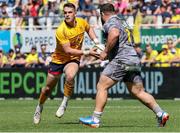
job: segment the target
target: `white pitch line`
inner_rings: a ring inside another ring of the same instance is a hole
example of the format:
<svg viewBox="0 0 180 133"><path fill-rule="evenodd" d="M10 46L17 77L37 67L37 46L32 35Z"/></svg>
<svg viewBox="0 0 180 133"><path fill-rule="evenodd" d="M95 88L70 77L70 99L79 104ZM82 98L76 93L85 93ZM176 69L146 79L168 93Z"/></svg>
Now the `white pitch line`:
<svg viewBox="0 0 180 133"><path fill-rule="evenodd" d="M133 107L125 106L106 106L105 109L111 109L111 108L115 109L113 108L117 109L119 110L113 110L114 111L119 111L120 108L121 109L125 110L128 109L136 109L134 110L130 110L127 112L136 112L140 111L142 107L140 106ZM76 106L69 106L68 109L92 109L95 107L90 107ZM16 110L16 113L32 113L32 111L27 111L19 112L21 111L17 112ZM0 115L1 114L13 113L11 111L9 112L4 112L0 111ZM54 108L56 107L53 106L46 106L46 109L51 108L49 109ZM112 112L112 110L106 110L104 111L106 112L110 112L108 111Z"/></svg>
<svg viewBox="0 0 180 133"><path fill-rule="evenodd" d="M25 111L21 112L16 112L16 114L31 114L35 112L32 111ZM137 110L128 110L128 113L133 112L133 113L137 112L141 112L141 110L137 109L139 110L135 109ZM114 113L118 112L119 114L119 110L112 110L114 111L111 110L108 110L104 111L105 113L108 112L114 112ZM1 112L0 114L4 115L5 114L12 114L12 112ZM93 111L93 110L92 109L92 111ZM127 111L126 110L126 112L127 112ZM121 114L120 113L120 115L121 115Z"/></svg>

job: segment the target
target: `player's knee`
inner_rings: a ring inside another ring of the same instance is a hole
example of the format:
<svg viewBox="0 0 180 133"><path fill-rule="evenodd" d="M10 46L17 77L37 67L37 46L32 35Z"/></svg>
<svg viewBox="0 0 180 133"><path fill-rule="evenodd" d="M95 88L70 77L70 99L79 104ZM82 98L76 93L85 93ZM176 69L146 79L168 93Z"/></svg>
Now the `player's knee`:
<svg viewBox="0 0 180 133"><path fill-rule="evenodd" d="M140 96L142 91L140 90L135 90L137 91L132 91L132 93L135 97L139 97Z"/></svg>
<svg viewBox="0 0 180 133"><path fill-rule="evenodd" d="M106 91L107 89L108 88L104 86L100 83L98 83L97 86L97 90Z"/></svg>
<svg viewBox="0 0 180 133"><path fill-rule="evenodd" d="M138 97L136 98L143 97L144 94L144 90L142 89L138 89L138 90L134 92L134 96Z"/></svg>
<svg viewBox="0 0 180 133"><path fill-rule="evenodd" d="M137 84L133 86L131 92L133 95L137 97L143 93L144 93L144 89L142 85L141 84Z"/></svg>
<svg viewBox="0 0 180 133"><path fill-rule="evenodd" d="M66 81L69 82L73 82L74 80L74 75L68 74L70 75L66 75Z"/></svg>

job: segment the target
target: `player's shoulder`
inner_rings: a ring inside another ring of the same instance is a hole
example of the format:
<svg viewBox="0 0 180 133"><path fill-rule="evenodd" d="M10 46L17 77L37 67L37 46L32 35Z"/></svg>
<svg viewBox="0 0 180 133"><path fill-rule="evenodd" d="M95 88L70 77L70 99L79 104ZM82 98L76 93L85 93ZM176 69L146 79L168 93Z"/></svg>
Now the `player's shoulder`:
<svg viewBox="0 0 180 133"><path fill-rule="evenodd" d="M63 21L59 24L58 28L64 27L65 26L65 22Z"/></svg>
<svg viewBox="0 0 180 133"><path fill-rule="evenodd" d="M154 55L158 54L157 50L153 50L152 53Z"/></svg>
<svg viewBox="0 0 180 133"><path fill-rule="evenodd" d="M110 27L115 27L113 26L121 28L121 24L117 16L118 15L114 15L112 16L108 19L108 21L103 25L105 26L103 26L105 31L110 31L108 30L112 28Z"/></svg>
<svg viewBox="0 0 180 133"><path fill-rule="evenodd" d="M116 15L112 15L114 16L111 16L107 22L108 23L113 23L117 24L117 22L120 23L121 21L120 22L121 19Z"/></svg>
<svg viewBox="0 0 180 133"><path fill-rule="evenodd" d="M180 48L177 47L175 48L177 52L178 53L180 54Z"/></svg>
<svg viewBox="0 0 180 133"><path fill-rule="evenodd" d="M78 17L76 17L76 21L87 21L85 19Z"/></svg>
<svg viewBox="0 0 180 133"><path fill-rule="evenodd" d="M83 24L89 23L84 19L79 17L78 18L77 16L76 20L78 23Z"/></svg>
<svg viewBox="0 0 180 133"><path fill-rule="evenodd" d="M66 25L64 21L62 21L59 26L58 26L56 31L59 32L63 30L65 30L63 29L67 26Z"/></svg>

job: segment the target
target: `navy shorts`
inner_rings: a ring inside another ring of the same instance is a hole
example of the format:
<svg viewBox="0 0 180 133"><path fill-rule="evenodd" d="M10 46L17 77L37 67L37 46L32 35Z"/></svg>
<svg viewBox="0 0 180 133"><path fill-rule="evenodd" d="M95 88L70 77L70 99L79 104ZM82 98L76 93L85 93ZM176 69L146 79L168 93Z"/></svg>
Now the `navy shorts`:
<svg viewBox="0 0 180 133"><path fill-rule="evenodd" d="M53 75L57 75L62 74L65 66L69 63L73 62L78 64L79 66L80 62L76 60L72 60L64 64L59 64L51 62L50 62L48 70L48 74L49 73Z"/></svg>

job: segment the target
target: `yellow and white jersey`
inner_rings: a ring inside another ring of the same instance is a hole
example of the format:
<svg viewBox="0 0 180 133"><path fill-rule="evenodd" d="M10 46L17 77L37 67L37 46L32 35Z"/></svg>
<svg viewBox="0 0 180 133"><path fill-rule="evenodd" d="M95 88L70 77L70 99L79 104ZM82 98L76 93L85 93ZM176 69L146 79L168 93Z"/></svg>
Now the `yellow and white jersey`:
<svg viewBox="0 0 180 133"><path fill-rule="evenodd" d="M31 53L27 55L26 60L27 63L32 63L34 61L38 62L38 54L37 53L35 54L31 54Z"/></svg>
<svg viewBox="0 0 180 133"><path fill-rule="evenodd" d="M174 55L169 52L166 54L165 55L162 51L156 58L156 61L158 61L162 64L156 64L157 67L170 67L170 65L169 61L171 61L174 57Z"/></svg>
<svg viewBox="0 0 180 133"><path fill-rule="evenodd" d="M66 43L70 43L71 48L80 50L81 49L84 37L84 33L87 31L89 31L90 25L84 19L80 18L76 18L76 26L74 27L70 27L63 21L57 29L56 32L56 47L55 51L52 55L52 62L55 63L59 64L63 64L71 60L80 60L80 56L70 55L66 54L63 49L62 46L68 44Z"/></svg>
<svg viewBox="0 0 180 133"><path fill-rule="evenodd" d="M156 57L158 54L159 53L155 50L154 50L149 54L146 52L145 56L146 54L146 59L149 60L156 58Z"/></svg>

